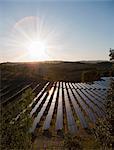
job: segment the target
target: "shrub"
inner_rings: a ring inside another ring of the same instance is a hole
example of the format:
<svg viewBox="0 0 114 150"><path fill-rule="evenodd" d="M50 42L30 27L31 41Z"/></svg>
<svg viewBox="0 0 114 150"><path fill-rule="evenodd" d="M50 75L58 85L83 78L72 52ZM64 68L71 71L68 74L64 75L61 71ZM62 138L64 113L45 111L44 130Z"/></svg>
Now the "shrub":
<svg viewBox="0 0 114 150"><path fill-rule="evenodd" d="M106 117L104 118L99 118L97 121L93 130L94 135L97 141L100 143L102 148L108 150L106 149L111 149L112 147L112 142L113 136L112 132L113 133L112 129L114 120L114 115L113 111L114 109L113 105L114 107L114 101L113 103L114 97L114 82L112 82L111 89L112 90L109 90L107 98L106 107Z"/></svg>
<svg viewBox="0 0 114 150"><path fill-rule="evenodd" d="M17 102L12 106L12 103L11 103L7 106L4 108L2 108L1 115L0 120L1 118L1 142L0 149L7 150L30 150L32 145L31 142L31 137L32 139L30 132L29 134L29 130L31 126L32 121L29 114L29 110L24 113L21 114L20 118L16 121L11 121L14 115L17 111L18 110L25 109L27 107L28 103L32 101L34 96L34 95L31 90L31 89L28 90L24 93L21 100Z"/></svg>
<svg viewBox="0 0 114 150"><path fill-rule="evenodd" d="M68 134L65 136L64 143L64 147L70 150L82 150L82 143L81 143L82 141L81 137L77 136L74 136L70 134Z"/></svg>
<svg viewBox="0 0 114 150"><path fill-rule="evenodd" d="M96 71L83 71L81 77L82 82L88 82L100 79L100 76L98 72Z"/></svg>

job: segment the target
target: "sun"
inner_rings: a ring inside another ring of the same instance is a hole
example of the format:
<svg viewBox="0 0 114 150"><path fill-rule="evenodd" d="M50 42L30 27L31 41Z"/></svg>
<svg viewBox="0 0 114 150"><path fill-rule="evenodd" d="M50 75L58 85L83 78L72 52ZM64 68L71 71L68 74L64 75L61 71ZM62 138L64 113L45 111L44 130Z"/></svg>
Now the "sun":
<svg viewBox="0 0 114 150"><path fill-rule="evenodd" d="M46 48L45 42L44 44L42 41L33 41L29 44L31 45L28 45L28 49L30 49L30 52L37 54L38 54L38 51L44 51Z"/></svg>
<svg viewBox="0 0 114 150"><path fill-rule="evenodd" d="M45 42L40 40L33 40L27 44L26 47L32 60L45 60L47 58L46 51L48 48Z"/></svg>

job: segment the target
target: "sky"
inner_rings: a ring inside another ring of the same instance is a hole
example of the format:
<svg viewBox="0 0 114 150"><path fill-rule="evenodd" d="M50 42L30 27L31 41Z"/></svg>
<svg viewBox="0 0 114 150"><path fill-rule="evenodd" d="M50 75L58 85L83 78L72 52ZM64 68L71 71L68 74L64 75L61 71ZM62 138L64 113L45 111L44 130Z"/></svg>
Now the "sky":
<svg viewBox="0 0 114 150"><path fill-rule="evenodd" d="M109 49L114 47L114 1L112 0L70 0L10 0L0 0L0 58L0 62L15 61L29 61L52 60L78 61L83 60L109 60Z"/></svg>

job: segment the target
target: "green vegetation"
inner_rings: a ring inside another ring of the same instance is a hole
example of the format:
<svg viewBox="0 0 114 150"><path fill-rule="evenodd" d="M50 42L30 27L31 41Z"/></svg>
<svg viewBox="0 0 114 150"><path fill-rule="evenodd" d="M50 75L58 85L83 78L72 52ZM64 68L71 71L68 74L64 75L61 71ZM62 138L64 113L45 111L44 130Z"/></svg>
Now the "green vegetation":
<svg viewBox="0 0 114 150"><path fill-rule="evenodd" d="M27 108L28 104L32 101L34 97L34 93L32 93L32 89L28 89L22 96L21 100L19 101L17 101L13 104L9 104L5 107L6 108L2 107L1 114L1 144L0 146L1 150L12 150L10 149L17 150L27 150L31 149L32 145L31 138L32 138L30 132L29 134L29 130L31 126L32 121L29 115L29 109ZM25 109L26 107L27 109L27 111L26 112L21 114L20 118L16 121L13 121L13 118L21 111Z"/></svg>
<svg viewBox="0 0 114 150"><path fill-rule="evenodd" d="M111 49L110 47L110 55L109 53L110 60L114 60L114 49Z"/></svg>
<svg viewBox="0 0 114 150"><path fill-rule="evenodd" d="M4 87L10 83L14 82L15 83L22 82L20 81L28 82L39 81L41 82L42 80L55 81L62 81L79 82L85 79L82 78L86 78L87 81L90 81L89 75L91 77L91 81L98 78L100 76L105 76L114 75L114 68L112 68L113 62L97 62L93 63L87 62L55 62L51 61L53 62L45 62L27 63L3 63L0 65L1 73L1 86ZM95 76L93 75L94 73L95 71Z"/></svg>
<svg viewBox="0 0 114 150"><path fill-rule="evenodd" d="M46 74L44 74L44 79L51 81L65 81L69 82L67 81L74 82L81 82L83 77L82 77L85 72L87 72L88 73L88 78L85 79L88 81L93 81L95 79L99 79L100 76L109 76L112 64L111 62L92 63L86 62L85 63L81 62L62 62L55 64L51 63L53 64L42 64L44 65L46 70ZM111 73L114 73L114 69L113 69ZM96 76L93 75L94 71ZM90 79L89 77L90 75L91 77Z"/></svg>
<svg viewBox="0 0 114 150"><path fill-rule="evenodd" d="M69 150L82 150L83 149L82 144L82 138L79 136L73 136L69 134L68 134L66 135L65 136L64 143L64 147L68 149Z"/></svg>
<svg viewBox="0 0 114 150"><path fill-rule="evenodd" d="M98 121L96 123L94 130L94 135L96 139L96 141L100 144L102 149L107 150L107 149L111 149L112 145L112 139L110 129L111 131L111 126L109 122L104 118L105 119L98 119Z"/></svg>
<svg viewBox="0 0 114 150"><path fill-rule="evenodd" d="M111 149L112 147L113 140L113 136L112 132L113 134L112 128L113 130L114 114L114 101L113 103L114 97L114 81L112 81L111 89L108 93L107 101L106 106L106 116L105 118L101 118L97 120L96 124L93 130L94 135L97 141L98 142L99 142L102 148L103 149L108 150L106 149Z"/></svg>
<svg viewBox="0 0 114 150"><path fill-rule="evenodd" d="M100 73L99 75L98 71L83 71L82 74L82 82L89 82L90 80L90 82L94 80L99 80L100 78Z"/></svg>

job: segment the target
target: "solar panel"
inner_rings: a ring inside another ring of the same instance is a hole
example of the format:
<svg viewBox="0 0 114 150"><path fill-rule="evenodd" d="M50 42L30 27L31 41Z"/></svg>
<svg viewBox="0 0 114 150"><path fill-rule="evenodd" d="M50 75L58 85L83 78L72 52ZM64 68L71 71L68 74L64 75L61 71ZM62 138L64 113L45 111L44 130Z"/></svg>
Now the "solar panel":
<svg viewBox="0 0 114 150"><path fill-rule="evenodd" d="M81 86L85 87L85 89L90 89L88 90L92 89L85 83L80 83Z"/></svg>
<svg viewBox="0 0 114 150"><path fill-rule="evenodd" d="M78 83L78 85L79 85L81 89L86 89L86 88L82 83Z"/></svg>
<svg viewBox="0 0 114 150"><path fill-rule="evenodd" d="M52 95L53 95L54 89L54 88L53 86L49 92L49 94L44 104L43 105L43 106L37 116L37 118L36 116L33 122L32 129L31 127L30 132L34 132L34 131L36 127L38 123L39 125L40 120L44 113L44 111L45 111L48 104Z"/></svg>
<svg viewBox="0 0 114 150"><path fill-rule="evenodd" d="M63 82L63 89L67 87L65 87L65 82Z"/></svg>
<svg viewBox="0 0 114 150"><path fill-rule="evenodd" d="M73 89L74 94L76 99L77 99L78 103L80 103L81 106L86 113L89 117L91 121L95 123L96 121L95 113L94 115L93 112L91 110L85 103L79 95L75 89Z"/></svg>
<svg viewBox="0 0 114 150"><path fill-rule="evenodd" d="M43 130L48 130L49 129L52 118L55 106L55 104L57 97L58 87L56 87L53 97L50 108L49 109L48 113L45 120L43 127Z"/></svg>
<svg viewBox="0 0 114 150"><path fill-rule="evenodd" d="M31 111L30 113L30 117L34 114L44 99L46 97L47 93L46 91L35 106Z"/></svg>
<svg viewBox="0 0 114 150"><path fill-rule="evenodd" d="M37 116L34 119L32 127L30 130L31 132L35 132L34 131L37 126L41 121L42 117L45 118L42 130L48 130L51 126L52 119L55 111L56 109L57 115L56 113L55 127L56 131L60 131L64 128L63 119L64 112L63 109L64 103L65 105L65 115L67 120L67 124L68 130L71 134L75 134L78 130L77 125L77 116L79 120L82 127L83 128L88 128L88 123L87 119L89 118L92 123L96 122L97 117L103 117L105 114L105 105L107 94L108 88L110 81L111 80L103 78L103 80L101 81L95 81L92 83L81 83L61 82L54 82L53 86L49 92L50 93L46 92L46 90L49 85L53 85L48 82L35 98L31 104L30 103L29 107L34 107L30 113L31 118L34 114L35 117L34 112Z"/></svg>
<svg viewBox="0 0 114 150"><path fill-rule="evenodd" d="M106 99L107 94L108 93L103 90L99 90L97 89L94 91L102 97L104 98L102 99Z"/></svg>
<svg viewBox="0 0 114 150"><path fill-rule="evenodd" d="M76 85L77 89L81 89L83 87L80 87L78 83L75 83L75 87Z"/></svg>
<svg viewBox="0 0 114 150"><path fill-rule="evenodd" d="M95 99L99 102L104 105L104 100L105 99L101 98L91 91L90 90L86 90L91 96L95 97Z"/></svg>
<svg viewBox="0 0 114 150"><path fill-rule="evenodd" d="M81 90L84 93L85 96L87 96L92 103L92 105L94 105L91 107L97 111L97 113L99 115L99 117L103 116L104 114L103 110L105 110L105 108L103 104L100 103L93 97L85 91L83 89ZM93 106L95 106L93 107Z"/></svg>
<svg viewBox="0 0 114 150"><path fill-rule="evenodd" d="M76 133L77 131L77 127L73 116L70 104L67 91L65 87L64 92L64 96L65 104L67 119L68 129L71 133L72 134Z"/></svg>
<svg viewBox="0 0 114 150"><path fill-rule="evenodd" d="M38 94L34 99L29 106L30 108L36 100L43 94L49 84L49 82L47 83L46 84L44 87Z"/></svg>
<svg viewBox="0 0 114 150"><path fill-rule="evenodd" d="M87 128L88 126L88 125L83 114L83 113L80 108L77 102L74 97L73 93L71 89L67 90L69 91L70 98L72 102L74 109L80 121L83 128Z"/></svg>
<svg viewBox="0 0 114 150"><path fill-rule="evenodd" d="M60 88L59 91L58 104L57 112L56 125L56 130L61 130L63 127L63 101L62 92L62 88Z"/></svg>
<svg viewBox="0 0 114 150"><path fill-rule="evenodd" d="M94 94L98 96L98 97L104 101L105 101L105 97L103 93L102 95L102 91L100 95L99 91L98 93L97 90L88 90L90 91ZM104 103L104 102L103 101L103 103Z"/></svg>
<svg viewBox="0 0 114 150"><path fill-rule="evenodd" d="M93 112L94 112L99 116L101 117L101 114L98 108L92 103L90 99L85 96L80 90L77 90L77 91L83 99L88 105L91 109L92 107Z"/></svg>

